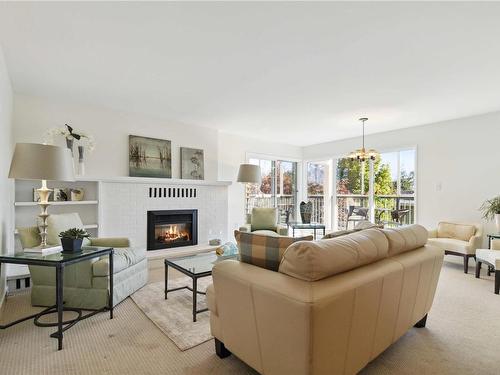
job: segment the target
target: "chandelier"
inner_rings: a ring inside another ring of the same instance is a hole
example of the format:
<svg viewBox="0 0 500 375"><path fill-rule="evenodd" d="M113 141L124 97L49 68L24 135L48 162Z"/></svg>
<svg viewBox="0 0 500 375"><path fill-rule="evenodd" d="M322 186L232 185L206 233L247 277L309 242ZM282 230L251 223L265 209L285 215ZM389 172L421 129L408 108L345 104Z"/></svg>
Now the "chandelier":
<svg viewBox="0 0 500 375"><path fill-rule="evenodd" d="M369 119L367 118L362 118L358 119L362 122L363 133L362 138L362 148L354 151L349 154L348 157L351 160L355 160L364 161L369 159L373 160L377 159L376 158L379 154L376 150L372 149L366 150L365 147L365 139L364 141L365 133L365 122Z"/></svg>

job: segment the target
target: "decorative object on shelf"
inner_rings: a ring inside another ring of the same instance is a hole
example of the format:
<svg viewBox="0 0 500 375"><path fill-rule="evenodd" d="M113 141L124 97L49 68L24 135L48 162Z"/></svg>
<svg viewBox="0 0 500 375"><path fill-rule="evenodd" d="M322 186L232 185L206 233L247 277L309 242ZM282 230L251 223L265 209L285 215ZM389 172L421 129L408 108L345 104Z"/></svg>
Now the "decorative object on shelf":
<svg viewBox="0 0 500 375"><path fill-rule="evenodd" d="M85 174L84 154L84 147L80 145L78 147L78 163L77 174L80 176L84 176Z"/></svg>
<svg viewBox="0 0 500 375"><path fill-rule="evenodd" d="M71 228L65 231L60 232L59 237L60 237L63 250L63 253L77 253L82 251L82 247L83 239L89 237L89 234L83 229L75 228Z"/></svg>
<svg viewBox="0 0 500 375"><path fill-rule="evenodd" d="M147 177L168 178L172 178L171 167L171 141L167 140L137 136L133 135L129 135L129 176L134 177Z"/></svg>
<svg viewBox="0 0 500 375"><path fill-rule="evenodd" d="M39 205L41 211L39 215L42 222L40 226L41 248L47 248L47 224L49 201L49 197L53 190L47 188L47 180L60 181L74 181L74 170L72 162L71 153L67 149L55 146L29 143L17 143L14 152L9 173L9 178L33 180L42 180L42 185L40 189L37 189L40 199Z"/></svg>
<svg viewBox="0 0 500 375"><path fill-rule="evenodd" d="M54 201L58 202L67 201L69 200L68 191L68 189L66 188L59 188L57 187L53 189L54 193Z"/></svg>
<svg viewBox="0 0 500 375"><path fill-rule="evenodd" d="M71 188L70 191L70 197L71 201L82 201L84 197L84 189L82 188Z"/></svg>
<svg viewBox="0 0 500 375"><path fill-rule="evenodd" d="M204 151L200 149L197 149L181 147L181 178L185 179L204 180Z"/></svg>
<svg viewBox="0 0 500 375"><path fill-rule="evenodd" d="M481 205L480 210L483 214L483 218L488 221L495 219L496 228L498 233L500 233L500 195L491 199L487 200Z"/></svg>
<svg viewBox="0 0 500 375"><path fill-rule="evenodd" d="M312 202L308 200L307 204L306 202L301 202L300 205L300 211L301 219L302 223L306 224L310 224L311 223L312 211Z"/></svg>
<svg viewBox="0 0 500 375"><path fill-rule="evenodd" d="M362 127L363 131L362 136L362 148L354 151L349 154L348 157L352 160L356 160L363 161L371 159L371 160L375 160L378 155L379 157L379 153L376 150L372 149L366 150L365 147L365 122L369 119L367 118L361 118L358 120L362 122Z"/></svg>
<svg viewBox="0 0 500 375"><path fill-rule="evenodd" d="M44 135L44 142L48 144L54 144L56 136L61 136L65 138L66 146L71 151L72 157L75 140L78 148L78 163L77 174L82 177L85 173L84 159L85 151L92 152L95 147L95 143L93 137L81 131L74 130L69 124L65 124L65 127L57 128L59 127L52 128L46 131Z"/></svg>

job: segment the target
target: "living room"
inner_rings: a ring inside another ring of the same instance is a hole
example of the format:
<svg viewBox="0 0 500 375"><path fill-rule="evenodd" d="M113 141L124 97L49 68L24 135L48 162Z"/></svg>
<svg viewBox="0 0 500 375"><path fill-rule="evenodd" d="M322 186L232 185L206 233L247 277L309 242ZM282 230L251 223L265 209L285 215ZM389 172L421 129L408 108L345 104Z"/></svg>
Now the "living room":
<svg viewBox="0 0 500 375"><path fill-rule="evenodd" d="M498 19L500 4L492 2L91 2L5 2L0 4L0 190L0 357L3 374L75 373L144 374L197 374L496 373L500 270L500 208L497 140L500 136Z"/></svg>

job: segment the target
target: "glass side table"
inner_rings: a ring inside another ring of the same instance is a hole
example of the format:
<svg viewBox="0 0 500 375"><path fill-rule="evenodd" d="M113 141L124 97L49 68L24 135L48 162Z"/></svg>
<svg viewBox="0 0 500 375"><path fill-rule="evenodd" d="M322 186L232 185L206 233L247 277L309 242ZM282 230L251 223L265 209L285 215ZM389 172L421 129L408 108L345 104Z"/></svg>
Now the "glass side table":
<svg viewBox="0 0 500 375"><path fill-rule="evenodd" d="M58 339L58 350L62 350L63 332L70 328L78 322L82 320L104 311L109 310L111 320L113 317L113 259L114 249L102 247L84 247L80 253L59 253L47 255L43 255L34 253L22 252L11 255L4 255L0 256L0 265L3 263L52 267L56 268L56 305L47 308L36 314L22 318L4 325L0 325L0 329L5 329L27 320L33 319L35 325L42 327L57 327L57 331L51 334L50 337ZM108 305L98 310L91 310L91 312L85 315L81 314L84 309L68 308L64 307L64 268L69 265L105 255L109 255L109 298ZM41 316L57 312L57 323L43 323L39 321ZM67 321L63 321L63 311L75 311L79 315L75 318Z"/></svg>
<svg viewBox="0 0 500 375"><path fill-rule="evenodd" d="M298 229L313 230L314 236L315 241L317 237L316 231L318 230L322 230L324 236L326 232L326 228L324 224L316 223L307 223L293 222L289 222L288 224L292 229L292 237L295 237L295 230Z"/></svg>

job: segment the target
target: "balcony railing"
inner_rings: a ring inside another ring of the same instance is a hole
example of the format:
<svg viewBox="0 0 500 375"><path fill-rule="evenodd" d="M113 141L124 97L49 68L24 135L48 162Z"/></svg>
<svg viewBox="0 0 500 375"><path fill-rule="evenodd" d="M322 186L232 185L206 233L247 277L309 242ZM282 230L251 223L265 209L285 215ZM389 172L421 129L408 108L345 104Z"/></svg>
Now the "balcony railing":
<svg viewBox="0 0 500 375"><path fill-rule="evenodd" d="M296 209L295 198L293 195L281 195L274 197L271 195L261 195L257 196L246 196L246 213L251 214L253 207L262 207L266 208L275 207L274 203L276 200L276 207L278 208L279 222L282 223L286 223L287 218L294 218Z"/></svg>
<svg viewBox="0 0 500 375"><path fill-rule="evenodd" d="M378 223L382 223L387 227L412 224L415 222L415 202L414 197L410 196L384 195L375 195L375 221ZM369 199L368 195L337 195L337 209L338 229L343 229L347 227L347 218L349 211L349 206L364 207L368 207ZM399 222L392 220L391 211L396 210L408 210Z"/></svg>
<svg viewBox="0 0 500 375"><path fill-rule="evenodd" d="M383 195L375 196L375 221L383 223L387 227L395 226L400 224L404 225L413 224L415 221L415 199L411 196ZM294 220L297 207L294 195L282 195L275 197L268 195L262 195L258 196L248 196L246 199L246 210L247 214L251 213L253 207L274 207L274 203L275 199L278 210L280 223L286 223L287 217L291 220ZM337 195L337 211L338 229L342 229L346 228L349 206L368 207L369 199L367 195L353 195ZM311 222L324 223L324 195L309 195L307 200L312 202L312 211ZM391 219L391 210L409 210L399 223Z"/></svg>
<svg viewBox="0 0 500 375"><path fill-rule="evenodd" d="M324 196L322 195L308 195L308 201L312 202L312 209L311 222L319 223L323 224L324 222Z"/></svg>

